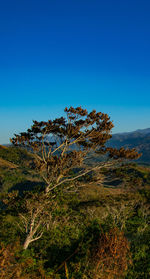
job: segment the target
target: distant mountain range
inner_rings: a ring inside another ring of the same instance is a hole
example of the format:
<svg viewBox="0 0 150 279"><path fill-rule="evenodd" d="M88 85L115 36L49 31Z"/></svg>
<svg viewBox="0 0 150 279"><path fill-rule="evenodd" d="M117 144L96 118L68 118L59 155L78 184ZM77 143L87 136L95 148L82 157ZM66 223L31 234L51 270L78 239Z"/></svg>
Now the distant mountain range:
<svg viewBox="0 0 150 279"><path fill-rule="evenodd" d="M108 144L110 146L118 148L122 147L122 146L126 148L136 148L136 150L140 153L142 153L142 155L138 160L137 162L148 164L150 164L150 128L146 128L148 129L139 129L135 131L131 132L122 133L114 134Z"/></svg>

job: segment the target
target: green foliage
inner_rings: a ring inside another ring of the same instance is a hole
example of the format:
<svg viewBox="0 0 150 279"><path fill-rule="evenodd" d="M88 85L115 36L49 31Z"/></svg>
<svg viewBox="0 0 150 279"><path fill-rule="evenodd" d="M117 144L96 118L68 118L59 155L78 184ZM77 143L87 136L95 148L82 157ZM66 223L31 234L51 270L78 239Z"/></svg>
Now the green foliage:
<svg viewBox="0 0 150 279"><path fill-rule="evenodd" d="M35 186L36 188L39 184L43 185L43 183L38 174L35 172L34 167L34 159L32 154L28 152L24 149L13 147L1 147L0 145L0 192L5 192L13 190L20 190L18 191L22 192L25 190L32 190ZM2 157L2 162L1 160Z"/></svg>
<svg viewBox="0 0 150 279"><path fill-rule="evenodd" d="M5 147L0 146L0 158L4 158L3 159L13 163L19 165L23 166L25 163L33 159L32 158L32 157L30 153L28 153L26 149L21 148L17 148L13 146Z"/></svg>
<svg viewBox="0 0 150 279"><path fill-rule="evenodd" d="M13 168L1 167L0 181L2 189L0 203L0 237L1 245L8 254L13 252L11 259L7 258L8 272L4 279L13 278L8 276L10 273L10 267L20 270L20 277L13 277L22 279L26 278L57 279L93 279L92 270L91 259L98 246L98 240L101 235L108 234L115 226L119 232L121 229L121 223L119 218L124 218L124 224L122 231L130 242L130 249L132 256L132 265L128 265L127 275L121 278L132 279L150 279L150 227L149 229L150 217L149 209L150 203L150 191L149 182L150 174L149 169L136 165L123 166L115 170L111 169L109 170L103 169L99 176L103 175L105 179L110 176L119 178L120 183L118 187L108 181L104 185L98 184L96 179L91 173L78 181L79 187L77 193L71 188L74 191L64 191L66 185L59 189L53 191L53 195L57 195L56 201L57 207L53 210L52 215L55 221L54 224L45 229L41 239L32 243L26 251L22 249L25 236L25 232L20 229L20 221L18 212L25 213L22 209L27 197L27 193L23 190L32 190L31 195L36 192L39 197L42 192L42 184L39 178L34 172L34 169L30 172L26 163L22 162L21 168ZM24 159L18 155L14 155L6 158L3 150L3 160L9 159L11 162L16 163ZM129 214L125 215L120 211L125 208ZM14 189L19 190L18 195L11 191ZM69 175L75 176L73 170ZM34 185L39 186L35 190ZM16 152L14 148L12 152ZM115 214L121 214L116 216Z"/></svg>
<svg viewBox="0 0 150 279"><path fill-rule="evenodd" d="M132 255L133 264L130 268L129 270L126 278L129 279L135 279L133 278L141 279L139 278L148 279L150 276L150 228L149 230L144 233L144 234L137 237L132 241L131 249Z"/></svg>
<svg viewBox="0 0 150 279"><path fill-rule="evenodd" d="M26 177L22 172L20 169L10 169L4 168L6 169L1 170L1 191L7 191L12 188L15 187L16 184L20 184L24 182L25 180L26 182Z"/></svg>

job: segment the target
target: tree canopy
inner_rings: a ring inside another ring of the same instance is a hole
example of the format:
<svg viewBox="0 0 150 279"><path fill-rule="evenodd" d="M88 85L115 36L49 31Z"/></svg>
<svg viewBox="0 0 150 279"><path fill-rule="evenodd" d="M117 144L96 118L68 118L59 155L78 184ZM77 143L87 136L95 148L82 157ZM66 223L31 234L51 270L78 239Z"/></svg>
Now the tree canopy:
<svg viewBox="0 0 150 279"><path fill-rule="evenodd" d="M90 171L92 169L81 169L84 165L84 159L92 152L102 155L107 154L107 162L104 162L94 168L97 169L104 166L108 167L112 164L112 160L129 159L136 159L140 156L135 149L126 149L122 148L118 149L108 147L104 144L112 137L111 131L114 126L108 115L101 112L97 112L93 109L89 114L87 110L80 107L75 108L71 107L64 110L66 116L61 117L53 120L43 121L39 122L35 120L31 128L26 131L14 136L10 141L15 145L19 145L25 147L34 152L36 160L36 166L38 170L47 184L46 191L48 192L61 184L68 181L74 180L79 177ZM78 168L78 173L76 170L76 175L73 179L69 174L71 169Z"/></svg>

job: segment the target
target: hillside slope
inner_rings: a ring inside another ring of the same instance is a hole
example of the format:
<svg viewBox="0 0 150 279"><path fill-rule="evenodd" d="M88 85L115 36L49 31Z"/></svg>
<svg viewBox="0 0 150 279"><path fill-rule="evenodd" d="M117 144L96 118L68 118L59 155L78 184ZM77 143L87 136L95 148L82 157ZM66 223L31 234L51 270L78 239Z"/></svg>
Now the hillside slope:
<svg viewBox="0 0 150 279"><path fill-rule="evenodd" d="M18 167L16 164L12 163L1 158L0 159L0 167L4 167L2 168L7 167L9 167L7 168L13 169Z"/></svg>
<svg viewBox="0 0 150 279"><path fill-rule="evenodd" d="M108 144L110 146L118 148L122 147L122 146L126 148L136 148L139 153L142 153L142 155L138 160L138 162L148 164L150 164L150 128L146 128L148 129L139 130L127 133L114 134Z"/></svg>
<svg viewBox="0 0 150 279"><path fill-rule="evenodd" d="M39 186L43 185L43 183L37 174L34 169L34 158L32 154L23 149L16 147L8 146L4 146L0 145L0 192L7 191L11 189L15 190L19 190L21 192L25 190L29 190L39 185Z"/></svg>

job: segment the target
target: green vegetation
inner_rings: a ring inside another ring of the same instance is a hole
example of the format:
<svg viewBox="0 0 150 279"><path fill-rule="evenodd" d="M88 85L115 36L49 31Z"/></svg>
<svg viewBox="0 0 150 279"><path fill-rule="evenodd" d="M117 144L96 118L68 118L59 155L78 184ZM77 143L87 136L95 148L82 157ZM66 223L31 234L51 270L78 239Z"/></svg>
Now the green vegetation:
<svg viewBox="0 0 150 279"><path fill-rule="evenodd" d="M33 156L28 152L24 149L20 148L17 148L13 146L8 147L2 146L0 144L0 158L1 158L8 161L20 166L25 166L23 165L29 166L31 160L33 160Z"/></svg>
<svg viewBox="0 0 150 279"><path fill-rule="evenodd" d="M0 167L0 182L1 190L0 197L1 201L0 206L0 274L2 279L39 279L110 279L128 278L133 279L150 279L150 168L128 163L119 160L117 151L110 151L112 156L117 156L109 166L102 161L102 167L95 172L92 164L86 164L72 168L68 166L67 173L63 172L59 182L53 179L53 183L49 187L47 192L46 174L54 175L56 170L60 171L58 162L64 163L57 152L57 161L58 167L55 171L56 161L53 165L51 156L51 170L41 169L33 154L19 147L1 147L0 159L2 163ZM130 155L122 150L121 156ZM61 187L54 187L62 180ZM43 155L37 149L38 158ZM47 147L44 152L50 152ZM81 172L85 174L78 177Z"/></svg>
<svg viewBox="0 0 150 279"><path fill-rule="evenodd" d="M3 146L0 146L0 192L5 192L10 190L17 190L21 192L24 190L30 190L39 185L44 184L39 176L35 171L35 167L33 154L29 153L25 149L11 146L7 147Z"/></svg>
<svg viewBox="0 0 150 279"><path fill-rule="evenodd" d="M149 169L136 165L127 165L114 170L104 170L96 175L92 176L88 176L80 182L80 187L77 193L68 193L64 195L60 193L57 206L53 212L54 221L48 229L46 227L40 241L35 242L24 252L22 248L22 242L24 238L24 232L19 229L20 222L18 214L26 194L20 197L15 196L12 202L8 203L5 201L7 194L1 194L1 200L7 205L7 209L2 206L0 215L1 223L0 233L1 237L1 249L0 254L1 264L7 254L11 254L10 259L6 258L7 272L4 265L3 267L5 271L1 278L68 278L93 278L94 275L92 259L95 248L96 249L98 240L105 233L109 233L112 228L118 228L119 231L123 232L130 245L130 261L124 278L149 278L150 273L149 260L150 250L149 252L150 232L149 223L150 219L149 210L150 191L149 174ZM19 189L26 190L25 180L29 182L29 175L32 183L36 186L37 176L33 170L31 176L27 167L20 169L9 169L8 167L3 170L3 176L2 187L7 193L6 181L10 183L10 187L14 188L19 183ZM100 181L100 177L110 178L102 186ZM120 184L115 187L113 179L115 177L119 178ZM135 185L135 180L140 179L140 183ZM18 276L14 271L18 269ZM10 181L7 177L11 177Z"/></svg>

